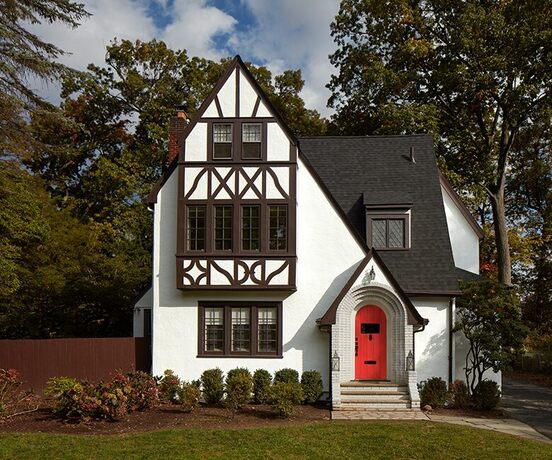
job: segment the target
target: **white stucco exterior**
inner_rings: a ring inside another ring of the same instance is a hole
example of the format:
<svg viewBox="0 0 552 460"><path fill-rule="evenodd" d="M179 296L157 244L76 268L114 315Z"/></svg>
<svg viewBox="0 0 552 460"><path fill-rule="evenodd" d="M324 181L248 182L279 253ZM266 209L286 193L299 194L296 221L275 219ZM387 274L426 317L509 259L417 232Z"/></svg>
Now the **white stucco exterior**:
<svg viewBox="0 0 552 460"><path fill-rule="evenodd" d="M447 223L452 249L455 266L462 269L478 274L479 272L479 237L460 210L445 187L441 186L441 188Z"/></svg>

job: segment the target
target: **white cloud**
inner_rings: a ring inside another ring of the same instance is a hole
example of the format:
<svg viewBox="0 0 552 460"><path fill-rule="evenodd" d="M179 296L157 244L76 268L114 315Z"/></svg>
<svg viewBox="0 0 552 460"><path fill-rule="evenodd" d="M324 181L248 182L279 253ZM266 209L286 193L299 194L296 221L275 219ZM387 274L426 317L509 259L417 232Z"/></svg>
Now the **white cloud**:
<svg viewBox="0 0 552 460"><path fill-rule="evenodd" d="M206 0L175 0L172 6L171 15L174 20L160 33L160 37L173 49L186 49L189 56L199 56L211 59L218 59L229 53L223 49L216 49L213 40L216 35L232 32L237 22L234 18L218 8L208 5Z"/></svg>
<svg viewBox="0 0 552 460"><path fill-rule="evenodd" d="M235 18L218 7L215 1L198 0L84 0L85 8L93 15L74 30L57 23L30 26L32 30L48 41L71 53L62 57L61 62L78 69L84 69L89 63L104 64L105 48L113 38L136 40L149 40L153 38L164 40L172 49L186 49L190 55L215 59L237 53L247 57L257 64L265 64L274 74L288 68L301 68L305 82L305 87L302 94L308 107L315 107L325 116L331 113L325 106L330 93L325 88L333 69L327 58L334 48L329 32L329 25L338 10L339 0L240 0L243 7L249 9L257 21L253 24L238 24ZM171 20L163 28L157 27L149 9L152 1ZM59 102L59 89L57 85L41 86L40 93L49 100L55 103ZM214 39L222 34L226 36L225 46L217 48Z"/></svg>

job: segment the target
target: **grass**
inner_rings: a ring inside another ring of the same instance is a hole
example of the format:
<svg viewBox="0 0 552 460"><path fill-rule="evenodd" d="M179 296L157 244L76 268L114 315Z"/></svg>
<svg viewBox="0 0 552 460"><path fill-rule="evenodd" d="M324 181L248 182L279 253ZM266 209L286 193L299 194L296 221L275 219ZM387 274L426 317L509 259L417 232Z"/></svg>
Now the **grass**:
<svg viewBox="0 0 552 460"><path fill-rule="evenodd" d="M536 459L552 459L552 445L488 431L444 424L412 422L333 422L291 427L250 429L177 429L120 435L68 435L37 433L0 435L0 458L19 459L41 459L142 458L257 458L270 459L293 458L404 458L421 459L434 458L461 459L482 458L486 460L511 458Z"/></svg>

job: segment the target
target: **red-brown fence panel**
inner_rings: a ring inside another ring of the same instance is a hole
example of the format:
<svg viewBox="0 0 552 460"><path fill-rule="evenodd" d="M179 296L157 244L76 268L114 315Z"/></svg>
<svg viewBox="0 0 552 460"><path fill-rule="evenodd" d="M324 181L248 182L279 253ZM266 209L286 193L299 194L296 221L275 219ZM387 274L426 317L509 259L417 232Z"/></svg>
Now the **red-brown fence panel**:
<svg viewBox="0 0 552 460"><path fill-rule="evenodd" d="M0 340L0 368L7 369L15 369L20 372L27 388L39 391L43 389L48 379L55 376L68 376L95 382L108 379L115 371L120 370L125 372L133 370L149 371L151 362L147 338L122 337L124 338L76 338L29 340Z"/></svg>

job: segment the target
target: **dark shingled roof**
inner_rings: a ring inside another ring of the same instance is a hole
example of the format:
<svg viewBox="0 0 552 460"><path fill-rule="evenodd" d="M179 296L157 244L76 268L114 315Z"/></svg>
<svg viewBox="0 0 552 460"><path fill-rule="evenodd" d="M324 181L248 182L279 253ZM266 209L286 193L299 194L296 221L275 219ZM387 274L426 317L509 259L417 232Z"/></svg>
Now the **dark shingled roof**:
<svg viewBox="0 0 552 460"><path fill-rule="evenodd" d="M459 292L458 280L461 276L454 264L439 179L439 174L431 137L427 135L409 135L404 136L320 137L299 138L299 146L352 224L365 239L366 231L365 204L401 204L396 201L411 201L411 249L404 251L378 251L379 255L407 294L432 293L454 294ZM413 149L415 164L410 161L411 147Z"/></svg>

